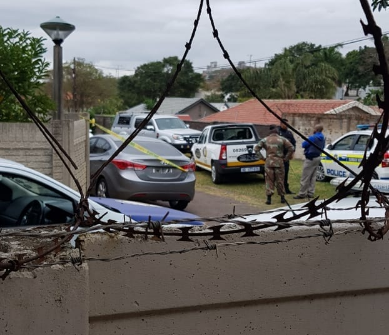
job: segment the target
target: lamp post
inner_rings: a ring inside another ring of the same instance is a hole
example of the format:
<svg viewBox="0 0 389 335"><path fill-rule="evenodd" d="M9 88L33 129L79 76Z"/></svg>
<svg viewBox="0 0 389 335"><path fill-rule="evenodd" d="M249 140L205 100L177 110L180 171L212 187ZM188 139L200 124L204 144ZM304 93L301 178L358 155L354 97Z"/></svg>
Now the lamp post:
<svg viewBox="0 0 389 335"><path fill-rule="evenodd" d="M53 94L54 100L56 104L57 112L55 118L59 120L63 118L62 107L62 84L63 80L62 57L62 49L61 45L66 38L75 30L75 26L62 20L58 15L55 18L49 21L40 24L40 27L48 34L55 44L54 47L53 58L54 56L53 69Z"/></svg>

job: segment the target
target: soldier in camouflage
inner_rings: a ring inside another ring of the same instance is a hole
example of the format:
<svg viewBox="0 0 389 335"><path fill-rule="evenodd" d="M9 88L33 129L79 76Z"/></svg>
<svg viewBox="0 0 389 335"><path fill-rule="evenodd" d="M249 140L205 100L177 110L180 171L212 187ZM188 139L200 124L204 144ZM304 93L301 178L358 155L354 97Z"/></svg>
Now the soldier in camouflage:
<svg viewBox="0 0 389 335"><path fill-rule="evenodd" d="M281 203L286 203L285 199L284 176L285 172L284 167L284 162L289 160L293 157L294 148L292 144L285 138L278 135L278 127L274 125L269 126L270 134L265 138L259 141L257 145L254 148L255 152L263 159L264 158L260 152L262 148L266 151L265 173L266 191L267 199L266 204L271 204L271 198L274 193L275 187L281 198Z"/></svg>

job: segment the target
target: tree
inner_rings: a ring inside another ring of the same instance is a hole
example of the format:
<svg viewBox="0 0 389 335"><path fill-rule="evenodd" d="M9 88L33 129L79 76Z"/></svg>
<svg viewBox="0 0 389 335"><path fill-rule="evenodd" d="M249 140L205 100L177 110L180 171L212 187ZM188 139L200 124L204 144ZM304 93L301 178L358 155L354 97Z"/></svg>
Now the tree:
<svg viewBox="0 0 389 335"><path fill-rule="evenodd" d="M43 59L43 54L47 51L43 46L44 39L32 37L29 32L8 28L4 28L0 27L0 68L3 73L30 108L41 120L46 121L50 119L51 113L54 109L54 102L43 92L43 86L48 74L49 63ZM0 79L0 121L25 122L29 121L29 117L13 94L6 85L4 81Z"/></svg>
<svg viewBox="0 0 389 335"><path fill-rule="evenodd" d="M64 82L63 86L64 90L64 107L69 111L88 111L92 108L94 113L99 114L114 114L122 108L122 101L118 95L117 79L111 76L106 76L102 71L98 69L91 63L86 62L83 58L76 58L73 62L69 62L64 65Z"/></svg>
<svg viewBox="0 0 389 335"><path fill-rule="evenodd" d="M127 107L131 107L141 103L148 99L154 101L158 99L165 90L168 83L171 79L180 61L177 57L168 57L160 61L152 62L141 65L135 71L135 75L121 77L118 82L119 95ZM185 60L181 70L175 82L168 95L178 97L193 97L199 88L203 80L201 74L194 72L191 61Z"/></svg>

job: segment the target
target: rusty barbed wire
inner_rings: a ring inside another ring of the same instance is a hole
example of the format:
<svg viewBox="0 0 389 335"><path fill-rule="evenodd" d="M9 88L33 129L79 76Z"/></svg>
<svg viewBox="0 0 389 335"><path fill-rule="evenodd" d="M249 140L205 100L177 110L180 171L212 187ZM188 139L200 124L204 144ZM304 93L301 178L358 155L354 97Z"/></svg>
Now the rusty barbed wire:
<svg viewBox="0 0 389 335"><path fill-rule="evenodd" d="M32 269L50 267L56 265L61 265L76 264L80 265L85 262L111 262L125 260L131 258L150 256L163 256L181 254L200 251L215 251L218 257L218 250L222 248L248 246L248 245L257 246L263 246L273 244L287 243L290 242L303 239L320 238L324 238L326 244L328 244L328 234L324 234L320 229L318 233L307 235L303 235L282 239L278 239L267 241L242 241L232 242L210 243L206 240L202 241L205 246L198 245L190 248L185 249L156 252L146 252L107 258L101 257L82 257L81 254L76 257L72 256L55 262L40 264L31 264L22 266L21 269ZM360 228L358 229L348 229L332 232L332 236L336 235L357 234L362 233Z"/></svg>

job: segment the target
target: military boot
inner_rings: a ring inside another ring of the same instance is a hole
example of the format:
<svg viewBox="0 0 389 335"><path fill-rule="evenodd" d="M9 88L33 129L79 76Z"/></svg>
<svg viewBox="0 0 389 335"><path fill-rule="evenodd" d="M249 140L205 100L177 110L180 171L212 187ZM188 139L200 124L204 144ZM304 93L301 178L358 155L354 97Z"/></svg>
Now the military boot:
<svg viewBox="0 0 389 335"><path fill-rule="evenodd" d="M267 201L265 203L268 205L272 204L271 203L271 195L268 195L267 197Z"/></svg>

